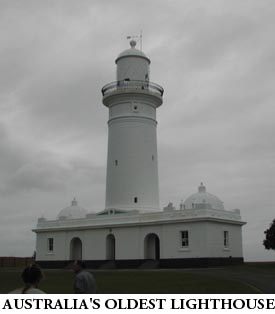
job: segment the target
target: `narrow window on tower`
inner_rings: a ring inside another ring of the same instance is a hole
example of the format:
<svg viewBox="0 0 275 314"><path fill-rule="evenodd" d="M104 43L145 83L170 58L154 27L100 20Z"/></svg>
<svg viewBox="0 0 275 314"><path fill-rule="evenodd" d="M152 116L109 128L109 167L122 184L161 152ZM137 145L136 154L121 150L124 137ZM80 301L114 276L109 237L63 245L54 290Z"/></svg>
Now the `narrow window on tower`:
<svg viewBox="0 0 275 314"><path fill-rule="evenodd" d="M53 252L54 244L54 239L52 238L48 238L47 241L47 248L48 252Z"/></svg>
<svg viewBox="0 0 275 314"><path fill-rule="evenodd" d="M154 161L154 155L152 155L152 161Z"/></svg>
<svg viewBox="0 0 275 314"><path fill-rule="evenodd" d="M137 104L133 104L135 105L132 105L132 111L136 113L140 112L139 111L139 108Z"/></svg>
<svg viewBox="0 0 275 314"><path fill-rule="evenodd" d="M138 203L138 197L134 197L134 203Z"/></svg>
<svg viewBox="0 0 275 314"><path fill-rule="evenodd" d="M118 160L115 160L115 166L119 165L118 164Z"/></svg>

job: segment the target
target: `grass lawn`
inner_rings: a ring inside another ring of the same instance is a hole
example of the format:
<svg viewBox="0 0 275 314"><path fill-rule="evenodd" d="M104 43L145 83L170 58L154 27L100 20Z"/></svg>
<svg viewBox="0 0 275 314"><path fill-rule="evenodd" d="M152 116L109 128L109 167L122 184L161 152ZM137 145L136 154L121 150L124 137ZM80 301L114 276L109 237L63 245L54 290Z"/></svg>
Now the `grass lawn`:
<svg viewBox="0 0 275 314"><path fill-rule="evenodd" d="M195 270L107 270L97 270L93 272L95 276L98 288L98 293L180 293L259 293L259 291L252 286L241 280L232 279L230 275L226 276L220 276L214 269L203 272L199 272ZM73 293L72 288L74 274L68 270L44 270L45 278L39 287L47 293ZM0 293L6 293L18 287L22 286L20 275L22 269L14 268L0 268ZM234 272L244 273L248 271L263 273L270 272L275 273L275 267L273 263L269 265L265 264L260 265L251 263L240 266L228 267L224 267L223 272L234 268Z"/></svg>

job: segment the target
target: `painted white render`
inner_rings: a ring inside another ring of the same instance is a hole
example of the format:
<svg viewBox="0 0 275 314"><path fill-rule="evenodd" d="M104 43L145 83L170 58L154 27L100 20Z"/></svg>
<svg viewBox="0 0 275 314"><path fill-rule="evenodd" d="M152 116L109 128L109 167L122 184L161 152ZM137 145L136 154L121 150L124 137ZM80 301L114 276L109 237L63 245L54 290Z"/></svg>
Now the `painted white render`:
<svg viewBox="0 0 275 314"><path fill-rule="evenodd" d="M150 61L142 52L135 48L135 41L131 41L131 48L121 53L116 60L117 68L117 82L111 83L103 87L103 104L108 107L109 111L108 130L108 152L107 163L106 196L105 209L115 209L132 210L137 209L141 211L155 211L160 210L159 201L158 165L157 150L157 137L156 130L157 126L156 115L156 108L162 104L162 99L163 89L159 86L153 83L149 82L149 69Z"/></svg>
<svg viewBox="0 0 275 314"><path fill-rule="evenodd" d="M103 104L109 109L108 132L108 149L105 209L92 214L77 204L76 199L72 201L71 205L61 210L55 220L39 219L35 231L37 236L36 259L42 262L67 261L78 259L103 262L114 261L139 261L156 260L165 261L165 266L169 268L169 261L184 261L192 259L243 259L241 226L245 224L241 218L239 209L225 210L223 202L216 196L206 191L206 187L201 182L197 192L186 198L177 209L170 203L160 211L159 202L156 120L156 110L162 103L163 88L149 81L149 70L150 60L139 50L135 48L135 42L131 40L131 47L120 54L116 60L117 68L117 81L106 85L102 88Z"/></svg>
<svg viewBox="0 0 275 314"><path fill-rule="evenodd" d="M131 48L124 51L118 56L116 60L117 68L117 81L130 80L149 81L150 67L150 59L141 51L135 48L136 43L133 39L130 43Z"/></svg>
<svg viewBox="0 0 275 314"><path fill-rule="evenodd" d="M37 231L37 260L72 260L70 247L72 239L79 238L82 243L82 259L89 260L107 260L108 251L106 241L108 235L113 234L115 241L115 260L144 259L151 258L145 254L146 247L145 240L147 236L153 234L158 237L160 258L167 259L179 258L226 257L242 257L242 240L241 227L244 223L241 219L239 211L224 211L210 209L190 210L171 210L167 209L161 212L147 213L130 212L126 213L101 215L97 214L91 214L81 219L62 219L50 221L43 219L38 220ZM181 231L189 231L189 246L183 247L181 243ZM50 236L54 239L54 248L52 252L47 252L47 240ZM224 247L224 231L228 231L229 237L229 247ZM151 248L150 252L155 250Z"/></svg>

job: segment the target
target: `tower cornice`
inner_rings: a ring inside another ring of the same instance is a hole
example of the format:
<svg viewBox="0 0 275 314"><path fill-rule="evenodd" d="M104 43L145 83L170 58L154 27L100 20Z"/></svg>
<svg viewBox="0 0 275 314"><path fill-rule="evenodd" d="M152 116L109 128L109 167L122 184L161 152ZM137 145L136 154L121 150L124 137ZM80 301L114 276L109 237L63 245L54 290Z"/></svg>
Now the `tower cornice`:
<svg viewBox="0 0 275 314"><path fill-rule="evenodd" d="M157 108L162 105L163 100L162 96L163 94L163 90L161 94L161 92L156 92L153 90L149 89L127 88L116 88L118 89L113 88L115 89L109 91L105 93L101 92L103 93L103 104L107 107L109 107L113 105L122 101L140 101L154 106Z"/></svg>
<svg viewBox="0 0 275 314"><path fill-rule="evenodd" d="M105 85L102 89L102 93L103 97L109 94L109 93L118 92L125 92L135 90L135 91L148 92L158 95L162 97L164 92L164 89L158 84L144 80L128 80L124 79L126 80L112 82Z"/></svg>
<svg viewBox="0 0 275 314"><path fill-rule="evenodd" d="M143 116L135 116L137 117L131 116L130 115L128 116L115 117L108 120L108 123L109 125L114 122L117 121L122 122L120 121L130 122L134 122L134 121L153 124L156 126L157 126L157 121L155 119Z"/></svg>

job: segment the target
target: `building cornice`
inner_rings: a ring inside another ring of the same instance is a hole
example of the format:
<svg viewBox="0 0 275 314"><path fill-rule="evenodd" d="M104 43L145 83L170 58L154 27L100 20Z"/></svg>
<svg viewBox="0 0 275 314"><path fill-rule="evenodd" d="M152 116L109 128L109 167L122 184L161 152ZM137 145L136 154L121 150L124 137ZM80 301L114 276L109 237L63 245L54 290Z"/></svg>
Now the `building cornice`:
<svg viewBox="0 0 275 314"><path fill-rule="evenodd" d="M36 233L54 231L83 230L105 228L119 228L128 227L145 226L181 223L193 223L205 221L206 222L212 222L239 225L241 226L246 224L236 212L209 210L199 210L190 212L189 210L183 210L181 211L174 211L150 213L131 213L100 216L94 215L90 218L58 220L48 221L43 219L38 221L37 228L32 230Z"/></svg>

